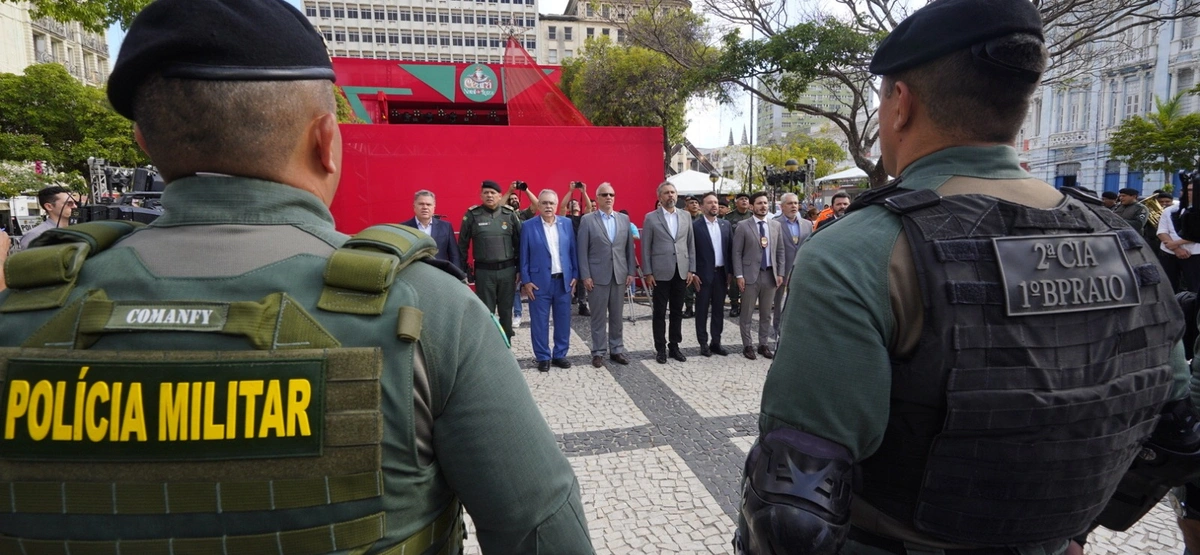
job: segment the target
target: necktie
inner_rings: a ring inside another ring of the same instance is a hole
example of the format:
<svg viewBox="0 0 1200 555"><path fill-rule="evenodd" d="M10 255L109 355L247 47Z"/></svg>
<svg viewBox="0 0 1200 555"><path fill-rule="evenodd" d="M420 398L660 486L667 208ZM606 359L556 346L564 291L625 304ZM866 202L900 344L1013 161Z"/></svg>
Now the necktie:
<svg viewBox="0 0 1200 555"><path fill-rule="evenodd" d="M765 229L765 222L759 221L758 223L760 235L760 242L762 253L760 265L760 268L764 270L769 267L767 253L767 246L768 242Z"/></svg>

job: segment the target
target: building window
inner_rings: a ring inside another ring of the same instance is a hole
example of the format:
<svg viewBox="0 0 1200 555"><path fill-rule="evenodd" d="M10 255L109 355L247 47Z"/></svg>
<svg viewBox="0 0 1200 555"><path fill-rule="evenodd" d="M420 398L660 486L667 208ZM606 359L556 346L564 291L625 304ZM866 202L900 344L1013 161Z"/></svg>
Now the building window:
<svg viewBox="0 0 1200 555"><path fill-rule="evenodd" d="M347 18L358 19L358 11L357 7L347 7Z"/></svg>
<svg viewBox="0 0 1200 555"><path fill-rule="evenodd" d="M589 2L586 7L586 11L587 17L594 17L595 13L593 5Z"/></svg>
<svg viewBox="0 0 1200 555"><path fill-rule="evenodd" d="M315 4L305 4L305 10L306 16L311 17L316 17L318 12Z"/></svg>
<svg viewBox="0 0 1200 555"><path fill-rule="evenodd" d="M399 15L397 11L393 9L389 9L387 12L387 21L397 21Z"/></svg>
<svg viewBox="0 0 1200 555"><path fill-rule="evenodd" d="M464 40L465 46L472 47L476 46L476 39L473 37L465 37Z"/></svg>
<svg viewBox="0 0 1200 555"><path fill-rule="evenodd" d="M323 5L319 7L319 11L320 17L325 18L331 18L331 7Z"/></svg>
<svg viewBox="0 0 1200 555"><path fill-rule="evenodd" d="M529 50L535 50L536 48L536 40L531 39L525 42L525 48Z"/></svg>
<svg viewBox="0 0 1200 555"><path fill-rule="evenodd" d="M500 24L504 26L512 26L512 22L510 18L508 17L503 17Z"/></svg>
<svg viewBox="0 0 1200 555"><path fill-rule="evenodd" d="M463 38L460 36L455 36L453 37L452 38L452 45L455 46L463 46Z"/></svg>
<svg viewBox="0 0 1200 555"><path fill-rule="evenodd" d="M557 38L556 27L554 26L549 26L548 29L548 39L549 39L553 40Z"/></svg>
<svg viewBox="0 0 1200 555"><path fill-rule="evenodd" d="M1125 96L1125 110L1122 119L1126 119L1139 113L1138 111L1141 105L1140 90L1140 84L1136 77L1131 77L1124 80Z"/></svg>
<svg viewBox="0 0 1200 555"><path fill-rule="evenodd" d="M533 18L526 18L525 22L525 26L530 28L534 28L535 26L535 19Z"/></svg>
<svg viewBox="0 0 1200 555"><path fill-rule="evenodd" d="M498 38L489 38L489 46L493 48L499 48L501 45L501 40Z"/></svg>
<svg viewBox="0 0 1200 555"><path fill-rule="evenodd" d="M414 12L413 15L413 21L416 22L422 22L425 20L424 17L424 13L422 12Z"/></svg>
<svg viewBox="0 0 1200 555"><path fill-rule="evenodd" d="M413 44L413 38L411 35L407 34L402 34L400 38L401 42L401 44Z"/></svg>
<svg viewBox="0 0 1200 555"><path fill-rule="evenodd" d="M439 39L439 44L442 46L450 46L451 42L450 37L446 36L440 36Z"/></svg>
<svg viewBox="0 0 1200 555"><path fill-rule="evenodd" d="M394 32L388 32L388 44L394 45L399 44L399 34Z"/></svg>
<svg viewBox="0 0 1200 555"><path fill-rule="evenodd" d="M399 20L402 21L410 21L412 20L412 16L411 12L405 11L399 13Z"/></svg>
<svg viewBox="0 0 1200 555"><path fill-rule="evenodd" d="M451 17L451 22L454 23L459 24L463 23L463 16L460 14L453 14Z"/></svg>
<svg viewBox="0 0 1200 555"><path fill-rule="evenodd" d="M442 14L438 14L438 17L439 23L448 23L450 22L450 18L449 14L441 13Z"/></svg>
<svg viewBox="0 0 1200 555"><path fill-rule="evenodd" d="M333 10L333 14L334 18L340 19L345 18L345 10L343 6L334 6Z"/></svg>
<svg viewBox="0 0 1200 555"><path fill-rule="evenodd" d="M601 6L601 17L607 20L610 18L610 7L607 3Z"/></svg>
<svg viewBox="0 0 1200 555"><path fill-rule="evenodd" d="M385 21L385 13L384 9L380 7L376 7L374 10L374 19L377 21Z"/></svg>
<svg viewBox="0 0 1200 555"><path fill-rule="evenodd" d="M622 29L617 29L617 43L621 43L625 42L625 38Z"/></svg>
<svg viewBox="0 0 1200 555"><path fill-rule="evenodd" d="M564 60L567 58L571 58L573 55L573 50L567 49L568 50L564 50Z"/></svg>
<svg viewBox="0 0 1200 555"><path fill-rule="evenodd" d="M595 34L595 29L591 27L587 27L589 28L586 28L586 37L589 39L594 38Z"/></svg>
<svg viewBox="0 0 1200 555"><path fill-rule="evenodd" d="M565 41L573 41L573 27L565 27L563 32Z"/></svg>
<svg viewBox="0 0 1200 555"><path fill-rule="evenodd" d="M493 25L499 25L499 17L495 15L492 15L488 17L488 24Z"/></svg>
<svg viewBox="0 0 1200 555"><path fill-rule="evenodd" d="M375 42L378 44L385 44L387 40L386 35L381 31L375 33Z"/></svg>
<svg viewBox="0 0 1200 555"><path fill-rule="evenodd" d="M468 14L463 15L464 20L464 24L473 24L475 23L475 19L474 15Z"/></svg>
<svg viewBox="0 0 1200 555"><path fill-rule="evenodd" d="M610 29L606 28L605 28L601 30L603 36L610 36Z"/></svg>
<svg viewBox="0 0 1200 555"><path fill-rule="evenodd" d="M345 30L335 30L334 34L334 38L335 42L345 42L346 38Z"/></svg>
<svg viewBox="0 0 1200 555"><path fill-rule="evenodd" d="M528 5L534 5L534 0L525 0L525 4Z"/></svg>
<svg viewBox="0 0 1200 555"><path fill-rule="evenodd" d="M329 31L323 31L322 34L323 35L326 42L332 42L334 39L333 33Z"/></svg>
<svg viewBox="0 0 1200 555"><path fill-rule="evenodd" d="M425 37L423 34L418 34L414 35L414 44L421 45L422 45L426 44Z"/></svg>
<svg viewBox="0 0 1200 555"><path fill-rule="evenodd" d="M359 42L359 32L357 31L349 31L348 34L348 40L351 42Z"/></svg>
<svg viewBox="0 0 1200 555"><path fill-rule="evenodd" d="M558 63L558 51L555 49L548 49L548 63Z"/></svg>

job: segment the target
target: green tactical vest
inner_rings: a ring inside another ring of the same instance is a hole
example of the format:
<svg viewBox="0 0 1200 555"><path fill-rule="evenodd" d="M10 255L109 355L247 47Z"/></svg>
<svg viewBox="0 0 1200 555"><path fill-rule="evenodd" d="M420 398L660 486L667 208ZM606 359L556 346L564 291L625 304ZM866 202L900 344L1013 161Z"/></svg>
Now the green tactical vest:
<svg viewBox="0 0 1200 555"><path fill-rule="evenodd" d="M515 225L517 219L510 208L502 206L493 212L480 206L470 210L471 218L469 224L473 226L473 239L475 243L475 261L488 263L505 262L512 260L517 256L513 246L513 237L518 231Z"/></svg>
<svg viewBox="0 0 1200 555"><path fill-rule="evenodd" d="M0 315L53 309L56 313L18 348L0 348L0 423L0 514L0 555L51 553L196 553L305 555L342 551L353 553L458 553L463 536L459 502L451 501L434 520L401 543L376 548L388 528L383 505L382 445L384 430L380 379L384 363L380 348L346 348L284 291L248 301L113 301L101 290L93 290L67 304L85 261L139 226L131 222L103 221L49 231L52 245L13 254L6 267L11 292L0 307ZM437 252L431 237L401 226L375 226L353 237L327 260L319 309L331 313L381 316L395 278L408 265ZM154 332L236 335L246 338L255 350L201 351L91 350L105 335ZM411 373L423 314L406 302L397 315L396 339L404 348L395 367Z"/></svg>

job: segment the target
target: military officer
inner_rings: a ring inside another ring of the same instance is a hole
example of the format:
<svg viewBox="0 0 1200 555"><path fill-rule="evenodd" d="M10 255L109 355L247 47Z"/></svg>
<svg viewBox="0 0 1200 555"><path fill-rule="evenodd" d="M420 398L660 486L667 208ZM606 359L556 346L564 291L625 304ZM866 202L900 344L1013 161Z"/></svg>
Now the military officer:
<svg viewBox="0 0 1200 555"><path fill-rule="evenodd" d="M481 187L481 204L471 207L464 215L459 237L460 260L467 260L468 249L474 244L475 292L490 312L498 313L501 326L510 339L514 335L512 321L516 286L519 280L518 261L520 242L521 218L509 206L501 204L501 192L499 184L490 180L484 180Z"/></svg>
<svg viewBox="0 0 1200 555"><path fill-rule="evenodd" d="M735 209L728 212L724 217L731 225L731 229L736 229L739 222L753 217L753 212L750 208L750 195L745 192L736 194L735 203ZM741 291L737 285L736 280L729 280L728 296L730 301L730 311L729 315L731 318L740 316L741 310Z"/></svg>
<svg viewBox="0 0 1200 555"><path fill-rule="evenodd" d="M806 278L790 284L804 304L789 303L784 310L784 336L763 388L759 436L746 461L737 545L744 553L848 553L1061 554L1096 522L1118 530L1136 520L1174 483L1195 469L1200 442L1194 410L1187 398L1188 371L1180 347L1181 312L1157 262L1138 234L1096 199L1078 192L1060 192L1023 170L1013 145L1047 62L1039 10L1027 0L937 0L916 11L880 43L869 70L881 76L879 116L881 162L895 183L864 195L843 219L820 226L796 256ZM1131 464L1144 446L1148 449L1157 468ZM1112 495L1134 481L1154 487Z"/></svg>
<svg viewBox="0 0 1200 555"><path fill-rule="evenodd" d="M296 8L279 0L157 0L134 18L106 90L115 111L135 121L134 136L169 184L161 199L166 213L150 226L108 220L49 230L29 249L9 257L9 289L0 293L0 422L0 460L7 499L0 523L1 553L180 553L229 554L461 553L463 506L472 515L485 553L592 553L576 481L487 311L450 269L435 266L433 240L401 226L374 226L351 238L336 231L329 210L343 167L331 63L321 37Z"/></svg>

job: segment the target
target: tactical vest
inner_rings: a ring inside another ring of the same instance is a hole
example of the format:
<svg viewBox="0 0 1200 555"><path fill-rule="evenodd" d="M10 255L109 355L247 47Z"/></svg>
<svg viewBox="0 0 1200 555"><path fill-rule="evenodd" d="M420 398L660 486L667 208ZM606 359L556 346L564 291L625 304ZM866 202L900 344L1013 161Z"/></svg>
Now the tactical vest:
<svg viewBox="0 0 1200 555"><path fill-rule="evenodd" d="M47 232L51 245L13 254L6 269L12 291L0 308L0 314L52 309L58 312L19 348L0 348L0 493L0 511L7 535L0 535L0 555L50 553L202 553L303 555L348 550L354 553L458 553L462 542L461 508L455 499L429 524L399 544L378 546L389 526L383 504L382 445L384 427L380 378L384 363L380 348L346 348L284 291L251 301L113 301L101 290L93 290L65 306L86 259L108 247L137 226L106 220ZM375 226L353 237L327 260L319 309L329 312L381 316L393 281L408 264L432 256L437 248L430 237L403 226ZM89 348L107 334L146 333L152 342L154 331L209 333L244 336L256 350L226 351L93 350ZM404 303L398 315L397 340L404 346L390 368L412 373L422 315L411 303Z"/></svg>
<svg viewBox="0 0 1200 555"><path fill-rule="evenodd" d="M889 422L879 450L862 463L861 498L891 516L937 538L961 544L985 546L1030 546L1060 541L1085 531L1106 503L1143 442L1149 436L1173 385L1169 353L1182 334L1181 315L1168 284L1163 282L1153 250L1111 210L1070 197L1053 210L1034 209L983 195L938 196L934 191L895 189L868 201L900 214L919 277L925 316L920 342L910 360L894 360Z"/></svg>
<svg viewBox="0 0 1200 555"><path fill-rule="evenodd" d="M487 263L508 262L517 256L513 246L513 237L517 232L514 223L516 219L511 210L502 206L493 212L483 207L472 208L474 231L475 255L475 261Z"/></svg>

